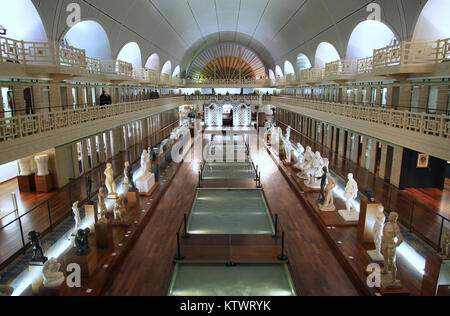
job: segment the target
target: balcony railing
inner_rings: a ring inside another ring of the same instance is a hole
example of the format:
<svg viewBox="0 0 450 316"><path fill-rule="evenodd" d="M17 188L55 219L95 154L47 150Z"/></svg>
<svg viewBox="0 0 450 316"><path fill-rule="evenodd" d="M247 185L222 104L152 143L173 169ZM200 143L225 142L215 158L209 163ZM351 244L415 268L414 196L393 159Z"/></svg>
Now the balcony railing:
<svg viewBox="0 0 450 316"><path fill-rule="evenodd" d="M361 120L386 126L397 128L414 132L424 135L435 136L448 139L450 138L450 116L444 114L440 115L424 113L418 113L407 111L401 111L393 109L388 109L381 107L368 107L342 104L295 98L279 97L272 101L293 106L298 106L309 109L328 113L345 117L350 119Z"/></svg>
<svg viewBox="0 0 450 316"><path fill-rule="evenodd" d="M49 113L42 113L27 115L21 115L10 118L0 118L0 142L2 142L39 134L90 122L122 115L151 108L174 103L183 102L183 98L178 97L168 98L125 103L103 106L90 107L67 110L57 111Z"/></svg>
<svg viewBox="0 0 450 316"><path fill-rule="evenodd" d="M326 64L325 71L325 78L326 76L330 76L349 75L356 74L357 70L357 66L358 64L357 60L339 60Z"/></svg>

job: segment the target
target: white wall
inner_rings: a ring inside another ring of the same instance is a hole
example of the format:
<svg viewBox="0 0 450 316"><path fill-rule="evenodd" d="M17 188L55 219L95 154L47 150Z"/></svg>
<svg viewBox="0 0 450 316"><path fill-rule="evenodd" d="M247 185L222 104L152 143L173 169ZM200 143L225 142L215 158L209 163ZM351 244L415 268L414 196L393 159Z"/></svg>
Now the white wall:
<svg viewBox="0 0 450 316"><path fill-rule="evenodd" d="M16 161L14 161L9 163L1 165L0 166L0 183L2 183L9 180L14 178L18 176L19 174L18 166L18 162Z"/></svg>
<svg viewBox="0 0 450 316"><path fill-rule="evenodd" d="M412 41L427 41L441 39L445 39L450 37L450 0L429 0L425 6L421 13L414 32Z"/></svg>

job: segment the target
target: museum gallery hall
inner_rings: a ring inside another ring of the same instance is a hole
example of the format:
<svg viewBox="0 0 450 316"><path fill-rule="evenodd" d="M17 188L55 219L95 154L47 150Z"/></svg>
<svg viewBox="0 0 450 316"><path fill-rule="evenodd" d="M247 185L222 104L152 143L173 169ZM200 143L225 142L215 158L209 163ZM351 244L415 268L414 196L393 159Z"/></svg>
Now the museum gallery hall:
<svg viewBox="0 0 450 316"><path fill-rule="evenodd" d="M450 0L370 0L80 0L0 0L0 296L140 296L191 297L173 308L183 311L274 310L271 299L282 297L333 296L450 296ZM214 301L211 297L243 297L232 303ZM258 297L262 300L245 301L245 297ZM210 297L210 304L202 302L201 298Z"/></svg>

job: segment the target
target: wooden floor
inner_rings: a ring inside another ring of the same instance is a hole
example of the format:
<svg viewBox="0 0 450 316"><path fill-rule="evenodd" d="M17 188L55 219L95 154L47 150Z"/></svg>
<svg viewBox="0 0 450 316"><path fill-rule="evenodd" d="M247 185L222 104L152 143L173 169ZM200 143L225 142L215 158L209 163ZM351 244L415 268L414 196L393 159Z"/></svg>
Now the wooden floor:
<svg viewBox="0 0 450 316"><path fill-rule="evenodd" d="M409 195L413 198L419 201L428 207L432 209L439 210L440 214L450 219L450 189L446 189L442 190L434 188L430 189L407 189L402 191Z"/></svg>
<svg viewBox="0 0 450 316"><path fill-rule="evenodd" d="M316 295L345 295L350 296L362 294L352 282L334 255L330 246L312 219L280 172L275 164L263 149L254 159L261 171L263 188L265 192L269 206L274 214L279 214L281 223L286 234L287 249L289 256L294 279L301 295L311 296ZM197 170L189 163L184 163L172 184L156 208L153 216L123 262L114 280L103 295L166 295L173 266L173 257L176 252L176 233L182 223L183 215L190 210L198 179Z"/></svg>

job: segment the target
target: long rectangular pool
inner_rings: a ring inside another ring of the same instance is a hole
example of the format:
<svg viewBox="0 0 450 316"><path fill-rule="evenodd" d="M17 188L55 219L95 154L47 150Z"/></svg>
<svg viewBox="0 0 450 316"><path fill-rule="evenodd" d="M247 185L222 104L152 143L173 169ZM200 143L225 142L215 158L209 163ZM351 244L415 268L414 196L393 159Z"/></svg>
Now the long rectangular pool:
<svg viewBox="0 0 450 316"><path fill-rule="evenodd" d="M274 228L272 218L261 189L198 189L196 195L191 211L187 227L190 234L213 235L249 235L274 234Z"/></svg>
<svg viewBox="0 0 450 316"><path fill-rule="evenodd" d="M230 296L232 297L239 296L245 297L252 296L260 297L265 296L297 296L294 284L287 264L283 263L240 264L230 267L225 264L181 263L177 263L172 278L168 295L171 296L217 296L215 297Z"/></svg>
<svg viewBox="0 0 450 316"><path fill-rule="evenodd" d="M252 162L248 161L249 162L206 162L203 171L203 179L207 180L216 179L256 179L256 173L254 168Z"/></svg>

